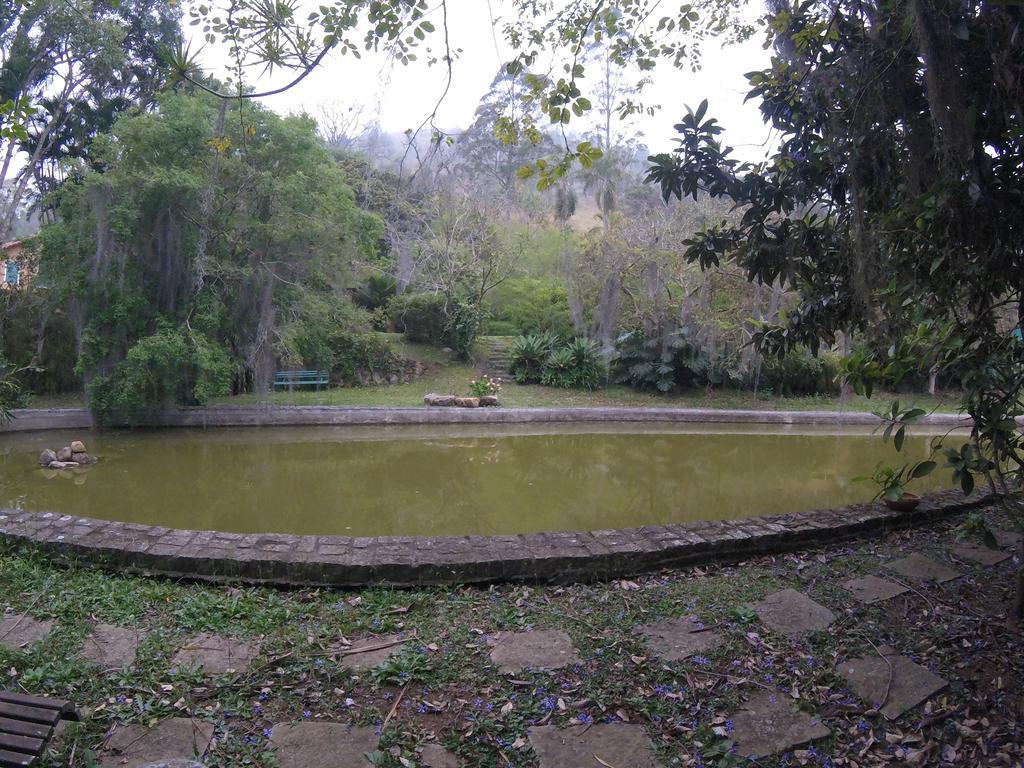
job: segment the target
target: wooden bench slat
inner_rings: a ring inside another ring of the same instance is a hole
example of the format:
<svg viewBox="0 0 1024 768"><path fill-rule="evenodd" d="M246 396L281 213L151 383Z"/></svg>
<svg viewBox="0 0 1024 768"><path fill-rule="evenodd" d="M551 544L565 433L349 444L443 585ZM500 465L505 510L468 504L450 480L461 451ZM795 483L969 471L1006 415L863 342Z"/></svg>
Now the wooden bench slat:
<svg viewBox="0 0 1024 768"><path fill-rule="evenodd" d="M52 726L26 722L21 720L16 720L0 717L0 733L5 733L38 738L45 740L49 738L53 730Z"/></svg>
<svg viewBox="0 0 1024 768"><path fill-rule="evenodd" d="M46 709L15 704L0 702L0 716L34 723L40 723L54 727L61 718L60 710Z"/></svg>
<svg viewBox="0 0 1024 768"><path fill-rule="evenodd" d="M22 752L34 755L40 755L46 742L43 739L18 735L0 733L0 750L4 750L16 752Z"/></svg>
<svg viewBox="0 0 1024 768"><path fill-rule="evenodd" d="M0 691L0 702L51 709L62 711L75 708L69 701L7 691Z"/></svg>
<svg viewBox="0 0 1024 768"><path fill-rule="evenodd" d="M32 765L33 761L35 760L35 756L26 754L0 750L0 768L27 768Z"/></svg>

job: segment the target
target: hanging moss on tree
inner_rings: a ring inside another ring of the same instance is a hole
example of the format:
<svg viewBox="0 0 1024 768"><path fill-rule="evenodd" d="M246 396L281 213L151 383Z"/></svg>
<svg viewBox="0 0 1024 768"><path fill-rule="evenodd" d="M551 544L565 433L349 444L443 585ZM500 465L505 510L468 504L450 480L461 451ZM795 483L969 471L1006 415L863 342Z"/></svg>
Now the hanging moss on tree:
<svg viewBox="0 0 1024 768"><path fill-rule="evenodd" d="M318 139L312 119L280 116L251 104L225 106L213 98L171 92L161 97L155 111L122 116L93 146L93 169L84 169L58 192L59 218L40 233L40 267L53 303L70 308L78 355L77 369L86 383L93 407L102 418L132 417L147 408L168 403L192 404L233 391L266 390L278 365L323 366L347 380L363 365L379 366L391 353L361 342L370 325L369 315L353 306L349 294L357 264L376 258L384 227L378 218L359 209L344 170L335 164ZM332 349L328 361L322 352L324 343Z"/></svg>

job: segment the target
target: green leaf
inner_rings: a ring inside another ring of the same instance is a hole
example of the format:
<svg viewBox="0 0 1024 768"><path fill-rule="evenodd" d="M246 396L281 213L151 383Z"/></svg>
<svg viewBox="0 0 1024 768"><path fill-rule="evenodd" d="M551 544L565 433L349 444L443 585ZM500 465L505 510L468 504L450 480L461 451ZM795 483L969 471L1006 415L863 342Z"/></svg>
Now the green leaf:
<svg viewBox="0 0 1024 768"><path fill-rule="evenodd" d="M905 438L905 427L900 427L895 434L894 439L894 446L897 451L901 451L904 444Z"/></svg>
<svg viewBox="0 0 1024 768"><path fill-rule="evenodd" d="M937 463L931 460L919 462L914 468L911 473L911 478L920 478L929 474L935 470Z"/></svg>

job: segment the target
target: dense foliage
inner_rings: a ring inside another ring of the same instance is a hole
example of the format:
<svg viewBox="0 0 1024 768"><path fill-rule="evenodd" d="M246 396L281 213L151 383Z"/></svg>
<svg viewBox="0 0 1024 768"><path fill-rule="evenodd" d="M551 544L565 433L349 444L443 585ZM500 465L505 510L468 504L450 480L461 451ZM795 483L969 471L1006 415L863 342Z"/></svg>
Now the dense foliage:
<svg viewBox="0 0 1024 768"><path fill-rule="evenodd" d="M867 393L880 381L920 367L922 361L960 378L963 388L962 410L975 420L969 444L945 450L947 463L966 492L974 488L976 474L998 490L1017 489L1024 462L1024 444L1015 420L1021 413L1024 349L1012 332L1024 319L1024 47L1019 44L1024 12L1020 4L913 0L905 3L809 2L776 11L770 21L777 53L769 69L750 74L751 97L760 100L764 117L783 138L771 163L762 167L740 163L716 139L722 128L706 114L706 104L682 118L678 149L654 158L650 174L667 197L725 196L744 208L742 220L711 225L687 243L687 257L706 267L734 258L754 281L782 281L799 295L800 303L783 324L766 323L755 338L767 352L836 343L839 336L861 335L870 341L867 351L846 362L848 379ZM1024 617L1024 572L1022 568L1015 614ZM913 420L899 410L884 417L902 426Z"/></svg>
<svg viewBox="0 0 1024 768"><path fill-rule="evenodd" d="M181 403L200 402L215 394L268 386L278 364L326 367L345 380L361 365L387 365L389 354L358 338L369 329L369 316L352 305L348 291L354 262L377 259L382 226L378 217L359 211L346 177L321 146L311 120L299 117L282 118L261 108L218 105L214 99L175 93L162 95L155 111L121 116L111 134L98 137L94 144L95 170L84 167L58 192L59 218L40 232L40 271L52 306L69 308L80 353L76 364L102 414L124 409L126 415L167 400Z"/></svg>
<svg viewBox="0 0 1024 768"><path fill-rule="evenodd" d="M393 326L411 341L450 347L462 360L468 359L483 322L483 311L479 306L462 299L447 297L441 294L419 293L410 293L397 296L388 303L388 315Z"/></svg>
<svg viewBox="0 0 1024 768"><path fill-rule="evenodd" d="M590 340L579 338L564 341L550 332L517 337L510 350L510 373L517 382L523 384L542 384L555 387L585 389L594 389L603 385L606 379L605 367L601 358L598 345Z"/></svg>
<svg viewBox="0 0 1024 768"><path fill-rule="evenodd" d="M650 389L662 392L668 392L674 389L689 389L709 383L709 363L688 329L681 329L662 337L649 337L641 330L635 330L624 333L617 341L616 380L639 389Z"/></svg>

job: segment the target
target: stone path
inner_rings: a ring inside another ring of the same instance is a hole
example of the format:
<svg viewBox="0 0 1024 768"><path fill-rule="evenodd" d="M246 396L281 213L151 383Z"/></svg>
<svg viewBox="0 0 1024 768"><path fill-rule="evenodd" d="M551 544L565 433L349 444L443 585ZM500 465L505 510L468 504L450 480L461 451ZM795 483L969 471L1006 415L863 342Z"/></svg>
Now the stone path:
<svg viewBox="0 0 1024 768"><path fill-rule="evenodd" d="M766 691L753 698L732 718L734 727L732 737L738 756L742 758L761 758L831 735L831 730L814 717L797 709L792 699L780 692Z"/></svg>
<svg viewBox="0 0 1024 768"><path fill-rule="evenodd" d="M870 706L877 709L888 719L893 720L947 686L947 682L904 656L895 655L890 648L880 648L885 657L879 655L850 659L837 665L836 672L847 681L853 691Z"/></svg>
<svg viewBox="0 0 1024 768"><path fill-rule="evenodd" d="M543 726L531 727L528 732L529 741L538 758L540 768L600 768L607 765L616 768L660 768L654 757L653 745L641 725L622 723L602 723L598 724L559 729L553 726Z"/></svg>
<svg viewBox="0 0 1024 768"><path fill-rule="evenodd" d="M863 577L847 581L842 584L843 588L852 593L856 599L863 603L870 604L887 600L909 591L907 587L870 575Z"/></svg>
<svg viewBox="0 0 1024 768"><path fill-rule="evenodd" d="M175 667L201 667L207 675L220 675L232 672L244 673L249 667L252 660L258 653L258 645L239 639L206 633L202 633L188 640L173 658L172 663Z"/></svg>
<svg viewBox="0 0 1024 768"><path fill-rule="evenodd" d="M422 747L420 765L424 768L462 768L462 763L450 752L439 744L427 744Z"/></svg>
<svg viewBox="0 0 1024 768"><path fill-rule="evenodd" d="M1012 531L996 530L993 533L1000 547L1019 550L1022 540L1024 540L1024 534Z"/></svg>
<svg viewBox="0 0 1024 768"><path fill-rule="evenodd" d="M933 581L941 584L963 576L960 573L918 553L914 553L908 556L885 564L885 567L913 581L920 582Z"/></svg>
<svg viewBox="0 0 1024 768"><path fill-rule="evenodd" d="M44 639L50 632L53 626L53 621L38 621L27 615L21 614L5 614L0 622L0 645L12 650L24 650L29 646Z"/></svg>
<svg viewBox="0 0 1024 768"><path fill-rule="evenodd" d="M339 650L340 655L339 664L344 668L357 672L361 672L373 668L401 651L404 644L400 642L402 636L396 635L366 638L354 642L351 646Z"/></svg>
<svg viewBox="0 0 1024 768"><path fill-rule="evenodd" d="M835 619L833 612L812 600L804 594L792 589L787 589L769 595L753 607L763 623L771 629L793 639L799 638L810 631L827 629Z"/></svg>
<svg viewBox="0 0 1024 768"><path fill-rule="evenodd" d="M98 665L106 670L120 669L133 665L141 636L138 630L106 624L97 624L85 640L79 655L83 659Z"/></svg>
<svg viewBox="0 0 1024 768"><path fill-rule="evenodd" d="M652 742L641 725L629 722L592 723L564 728L549 725L531 726L526 735L541 768L660 768ZM844 660L835 665L835 672L865 705L893 721L947 687L947 681L890 647L880 646L877 653ZM99 752L100 768L184 768L198 764L213 740L213 725L184 718L168 718L149 728L138 725L116 726ZM738 757L758 759L789 750L829 736L832 730L780 690L759 691L730 718L728 731ZM355 768L372 765L365 755L378 749L379 735L372 727L306 720L275 725L268 734L279 768ZM569 634L559 629L498 633L490 642L490 660L505 674L559 669L582 662ZM668 662L680 661L723 645L727 639L692 616L662 618L633 628L655 657ZM827 630L837 618L833 611L793 588L771 593L752 607L766 627L798 642L809 632ZM203 632L189 639L171 661L177 667L200 667L209 675L247 671L260 649L255 642ZM97 623L84 641L78 656L107 670L132 666L143 634L136 629ZM339 652L338 665L357 673L369 669L402 651L402 634L363 638ZM48 636L54 623L9 613L0 619L0 645L20 651ZM916 551L882 566L915 582L947 582L963 575ZM843 581L842 586L860 603L873 604L913 591L902 585L871 574ZM948 551L953 557L981 566L997 565L1012 556L1008 552L966 543L949 543ZM425 743L415 763L423 768L462 768L461 760L438 743ZM1013 536L1003 531L1004 546L1017 544Z"/></svg>
<svg viewBox="0 0 1024 768"><path fill-rule="evenodd" d="M703 623L691 617L665 619L661 621L636 627L635 632L643 636L650 649L661 658L668 661L681 661L693 655L721 645L724 641L723 635L704 628Z"/></svg>
<svg viewBox="0 0 1024 768"><path fill-rule="evenodd" d="M958 559L976 563L985 566L994 566L1012 557L1011 553L997 549L992 549L987 547L968 544L961 544L950 548L950 553Z"/></svg>
<svg viewBox="0 0 1024 768"><path fill-rule="evenodd" d="M372 765L365 755L376 750L379 738L372 727L361 727L329 722L301 722L276 724L271 731L271 742L275 749L278 768L355 768Z"/></svg>
<svg viewBox="0 0 1024 768"><path fill-rule="evenodd" d="M212 724L185 718L171 718L162 721L152 728L136 725L117 726L105 743L100 755L100 768L144 768L154 763L188 760L192 758L201 758L208 748L214 732Z"/></svg>
<svg viewBox="0 0 1024 768"><path fill-rule="evenodd" d="M527 669L538 670L553 670L582 662L569 636L561 630L537 630L515 633L502 633L496 637L490 655L492 662L504 673L516 673Z"/></svg>

